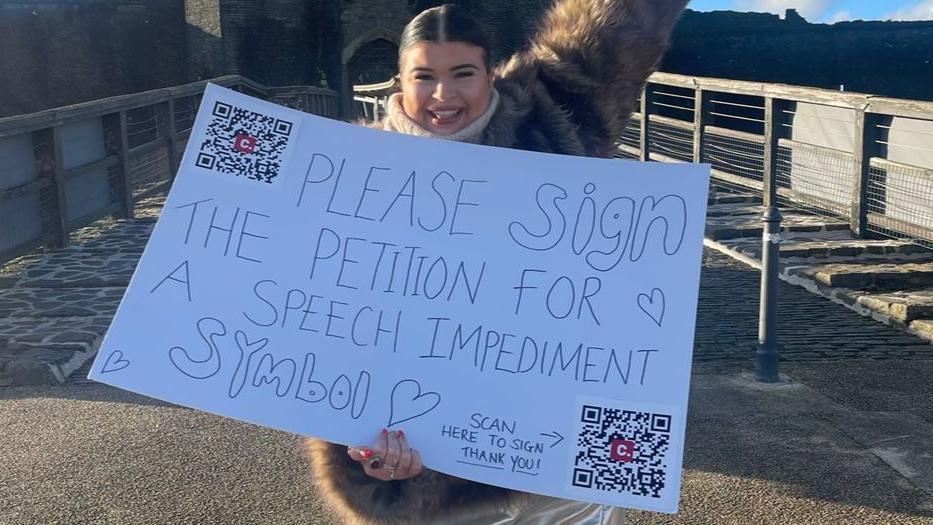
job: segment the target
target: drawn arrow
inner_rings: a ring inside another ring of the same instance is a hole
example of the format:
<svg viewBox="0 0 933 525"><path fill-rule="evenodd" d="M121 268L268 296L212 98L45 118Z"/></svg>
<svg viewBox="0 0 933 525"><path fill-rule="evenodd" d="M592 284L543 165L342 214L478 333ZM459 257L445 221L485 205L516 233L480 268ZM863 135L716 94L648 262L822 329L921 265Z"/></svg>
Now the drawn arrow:
<svg viewBox="0 0 933 525"><path fill-rule="evenodd" d="M553 433L541 433L540 435L549 437L554 438L556 438L556 442L555 440L550 446L551 449L565 439L564 438L564 437L556 431L553 431Z"/></svg>

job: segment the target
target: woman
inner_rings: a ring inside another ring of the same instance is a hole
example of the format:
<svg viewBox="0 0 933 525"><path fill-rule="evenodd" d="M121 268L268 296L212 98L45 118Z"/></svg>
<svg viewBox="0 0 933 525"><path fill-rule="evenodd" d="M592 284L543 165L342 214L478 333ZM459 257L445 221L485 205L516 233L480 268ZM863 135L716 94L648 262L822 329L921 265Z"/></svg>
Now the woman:
<svg viewBox="0 0 933 525"><path fill-rule="evenodd" d="M386 130L422 136L569 155L608 156L635 104L648 75L655 69L668 43L669 34L688 0L559 0L546 15L541 29L528 50L520 52L493 70L489 46L481 27L455 6L447 5L422 12L405 27L400 45L401 92L390 97L385 119L377 125ZM347 522L369 524L444 523L451 524L568 524L619 525L625 519L621 509L526 494L456 478L423 468L418 451L411 448L403 431L382 431L373 447L344 447L309 439L307 445L322 498Z"/></svg>

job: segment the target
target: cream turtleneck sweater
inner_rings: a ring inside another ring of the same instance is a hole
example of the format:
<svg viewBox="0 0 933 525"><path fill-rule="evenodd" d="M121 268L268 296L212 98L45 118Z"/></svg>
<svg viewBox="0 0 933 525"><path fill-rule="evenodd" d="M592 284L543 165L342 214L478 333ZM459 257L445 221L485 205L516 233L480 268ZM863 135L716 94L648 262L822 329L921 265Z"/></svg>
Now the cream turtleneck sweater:
<svg viewBox="0 0 933 525"><path fill-rule="evenodd" d="M439 135L425 129L406 114L402 106L402 93L396 93L390 96L387 103L386 115L382 122L384 130L424 137L478 144L482 141L483 132L499 105L499 93L493 88L489 105L482 115L463 129L448 135Z"/></svg>

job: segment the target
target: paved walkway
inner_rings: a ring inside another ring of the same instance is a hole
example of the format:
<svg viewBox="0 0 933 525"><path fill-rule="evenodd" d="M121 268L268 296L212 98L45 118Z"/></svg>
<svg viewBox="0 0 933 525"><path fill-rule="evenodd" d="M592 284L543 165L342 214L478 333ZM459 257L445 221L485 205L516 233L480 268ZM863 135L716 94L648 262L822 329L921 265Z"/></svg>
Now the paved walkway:
<svg viewBox="0 0 933 525"><path fill-rule="evenodd" d="M860 357L894 359L933 358L933 345L905 331L879 323L871 318L858 315L845 307L815 295L802 288L782 282L779 293L779 337L782 358L786 361L843 360ZM694 359L701 362L728 359L751 360L757 345L760 271L715 250L706 249L701 280Z"/></svg>
<svg viewBox="0 0 933 525"><path fill-rule="evenodd" d="M0 384L29 384L62 382L90 360L108 327L160 212L164 198L156 197L138 203L134 220L104 219L71 234L69 246L63 249L40 251L17 259L0 267Z"/></svg>
<svg viewBox="0 0 933 525"><path fill-rule="evenodd" d="M859 359L842 362L813 361L785 363L785 371L798 381L766 387L748 379L746 365L732 361L695 365L688 422L681 511L677 516L630 511L629 525L690 524L731 525L933 524L933 479L928 451L933 450L933 360L882 360ZM0 387L0 522L5 525L88 524L336 524L322 509L310 485L310 477L295 436L167 404L101 385Z"/></svg>

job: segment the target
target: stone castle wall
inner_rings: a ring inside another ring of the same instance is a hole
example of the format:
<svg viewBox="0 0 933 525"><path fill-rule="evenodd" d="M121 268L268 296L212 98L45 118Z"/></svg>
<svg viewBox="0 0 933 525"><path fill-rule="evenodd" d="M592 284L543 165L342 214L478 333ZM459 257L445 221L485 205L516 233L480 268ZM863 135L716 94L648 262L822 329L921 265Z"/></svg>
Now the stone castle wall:
<svg viewBox="0 0 933 525"><path fill-rule="evenodd" d="M933 100L933 22L849 22L833 24L809 24L801 20L782 20L773 15L720 12L707 13L687 12L674 34L674 44L664 61L663 69L670 72L691 75L792 84L837 89L842 85L845 90L911 99Z"/></svg>
<svg viewBox="0 0 933 525"><path fill-rule="evenodd" d="M9 2L0 0L0 69L6 76L0 84L0 116L22 113L120 94L237 73L269 85L324 85L341 92L345 110L349 105L350 76L372 79L386 71L403 26L420 10L442 3L437 0L82 0L41 0ZM661 69L683 74L786 83L867 92L902 98L933 99L933 22L896 23L852 22L832 25L810 24L796 16L783 20L774 15L726 12L702 13L688 12L675 32L673 45ZM451 0L467 9L490 29L497 60L507 56L526 43L547 3L542 0ZM363 71L369 61L376 63L379 72Z"/></svg>
<svg viewBox="0 0 933 525"><path fill-rule="evenodd" d="M29 112L99 98L184 83L187 79L184 14L182 2L159 0L118 0L73 2L47 1L0 2L0 68L3 78L0 82L0 116Z"/></svg>

